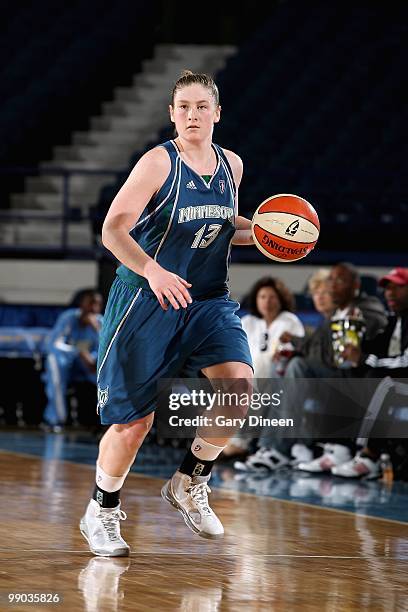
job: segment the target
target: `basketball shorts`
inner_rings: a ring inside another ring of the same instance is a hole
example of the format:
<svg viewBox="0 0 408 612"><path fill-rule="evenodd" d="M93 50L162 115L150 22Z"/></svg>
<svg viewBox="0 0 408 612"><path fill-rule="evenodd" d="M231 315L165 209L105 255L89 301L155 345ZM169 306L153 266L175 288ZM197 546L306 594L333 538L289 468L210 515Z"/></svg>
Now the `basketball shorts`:
<svg viewBox="0 0 408 612"><path fill-rule="evenodd" d="M209 366L232 361L245 363L253 367L246 335L242 328L240 319L237 315L238 303L225 296L194 300L187 308L163 310L152 292L127 285L118 276L111 287L101 333L98 360L98 409L102 424L120 424L127 423L147 415L155 410L159 379L199 377L201 370Z"/></svg>

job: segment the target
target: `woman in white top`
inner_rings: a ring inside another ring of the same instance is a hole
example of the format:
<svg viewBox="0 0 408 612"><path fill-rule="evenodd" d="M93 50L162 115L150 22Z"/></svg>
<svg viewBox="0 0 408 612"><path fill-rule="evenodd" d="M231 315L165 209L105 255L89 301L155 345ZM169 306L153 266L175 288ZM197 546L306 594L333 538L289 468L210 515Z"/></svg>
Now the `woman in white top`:
<svg viewBox="0 0 408 612"><path fill-rule="evenodd" d="M303 337L305 332L303 325L300 320L293 312L295 308L295 301L293 295L281 280L271 277L264 277L257 281L251 290L248 301L251 314L246 315L241 318L242 326L247 335L253 361L255 378L268 378L276 375L275 365L273 361L274 354L280 342L281 335L285 332L298 337Z"/></svg>
<svg viewBox="0 0 408 612"><path fill-rule="evenodd" d="M242 326L247 336L253 362L255 378L273 378L279 375L276 369L276 364L273 360L274 354L280 343L280 337L286 332L292 337L302 337L306 334L300 319L292 312L295 308L295 301L293 295L281 280L269 276L259 279L252 288L248 297L245 301L251 314L244 315L241 320ZM246 452L250 439L249 432L245 429L240 431L230 441L223 454L225 458L236 457Z"/></svg>

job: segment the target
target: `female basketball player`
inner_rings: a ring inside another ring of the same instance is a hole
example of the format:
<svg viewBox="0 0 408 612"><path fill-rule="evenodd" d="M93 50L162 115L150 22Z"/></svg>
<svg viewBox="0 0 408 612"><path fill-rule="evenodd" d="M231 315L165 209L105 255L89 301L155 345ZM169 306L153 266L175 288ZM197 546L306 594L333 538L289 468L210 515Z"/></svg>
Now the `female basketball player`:
<svg viewBox="0 0 408 612"><path fill-rule="evenodd" d="M119 522L127 517L120 508L119 493L139 449L153 422L158 380L182 375L198 377L200 371L209 379L238 379L249 382L252 377L252 363L247 340L236 312L238 305L228 297L227 277L231 244L252 244L250 221L237 215L237 192L242 176L242 162L237 155L212 143L213 127L220 119L219 93L215 84L209 76L186 71L175 84L169 109L178 137L147 152L138 162L112 204L104 223L102 235L103 243L122 262L110 292L102 331L98 363L98 407L102 424L112 424L101 441L97 463L95 492L80 523L81 531L94 554L105 556L129 555L129 547L121 536ZM216 438L217 445L197 435L180 468L162 490L162 496L180 511L189 528L203 537L215 538L223 536L223 526L208 504L208 482L213 464L229 439Z"/></svg>

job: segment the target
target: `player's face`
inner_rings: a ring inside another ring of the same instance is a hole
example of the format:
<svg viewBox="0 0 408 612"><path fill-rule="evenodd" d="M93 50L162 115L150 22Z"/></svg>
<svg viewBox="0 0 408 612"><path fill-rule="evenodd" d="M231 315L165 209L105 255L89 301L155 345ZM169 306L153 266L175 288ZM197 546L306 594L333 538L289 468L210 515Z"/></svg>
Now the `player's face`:
<svg viewBox="0 0 408 612"><path fill-rule="evenodd" d="M334 309L334 305L331 292L330 290L329 283L324 282L319 285L316 288L312 293L312 297L315 308L318 312L324 315L328 315Z"/></svg>
<svg viewBox="0 0 408 612"><path fill-rule="evenodd" d="M335 306L345 307L353 301L356 291L359 287L359 283L353 278L353 276L349 270L340 266L334 266L331 271L329 278L331 293Z"/></svg>
<svg viewBox="0 0 408 612"><path fill-rule="evenodd" d="M171 120L175 125L178 135L189 141L197 141L204 140L212 135L214 123L218 122L220 118L220 106L216 106L214 98L209 89L199 84L192 84L177 91L174 100L174 104L169 107Z"/></svg>
<svg viewBox="0 0 408 612"><path fill-rule="evenodd" d="M408 285L402 285L402 286L392 282L388 282L385 288L384 292L386 301L389 308L392 312L398 313L407 309L408 309Z"/></svg>
<svg viewBox="0 0 408 612"><path fill-rule="evenodd" d="M262 317L265 318L276 317L281 310L281 304L277 292L271 287L262 287L257 291L256 302L257 308Z"/></svg>

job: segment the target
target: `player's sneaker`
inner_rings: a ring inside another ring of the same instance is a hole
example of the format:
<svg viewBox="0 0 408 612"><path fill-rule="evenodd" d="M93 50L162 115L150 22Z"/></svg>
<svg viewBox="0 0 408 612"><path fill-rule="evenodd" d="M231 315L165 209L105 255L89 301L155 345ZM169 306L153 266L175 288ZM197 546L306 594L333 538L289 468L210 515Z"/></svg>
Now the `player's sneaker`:
<svg viewBox="0 0 408 612"><path fill-rule="evenodd" d="M91 498L85 513L80 522L80 529L82 534L88 542L91 551L96 555L109 557L128 556L130 551L129 547L120 534L120 521L127 518L126 514L120 508L120 504L115 508L102 508L97 501Z"/></svg>
<svg viewBox="0 0 408 612"><path fill-rule="evenodd" d="M284 455L275 449L260 448L255 454L249 456L245 462L236 461L234 464L234 468L240 471L245 471L249 472L258 471L264 471L264 472L277 470L279 468L288 466L290 463L289 459Z"/></svg>
<svg viewBox="0 0 408 612"><path fill-rule="evenodd" d="M348 447L338 444L327 443L323 445L323 455L309 462L302 462L298 464L297 469L308 472L317 473L330 472L332 468L348 461L351 459L351 454Z"/></svg>
<svg viewBox="0 0 408 612"><path fill-rule="evenodd" d="M192 478L189 476L177 471L169 481L165 484L161 490L162 497L178 510L182 515L187 526L195 533L205 538L215 539L223 537L224 533L223 525L209 505L208 494L211 490L207 483L210 477L196 477Z"/></svg>
<svg viewBox="0 0 408 612"><path fill-rule="evenodd" d="M346 478L363 478L369 480L378 478L380 475L380 466L378 460L377 462L366 456L363 456L358 452L354 458L340 465L334 466L331 470L332 474Z"/></svg>

